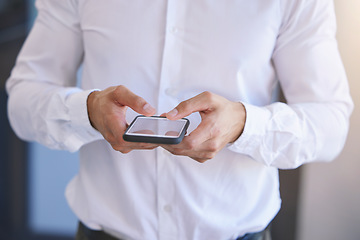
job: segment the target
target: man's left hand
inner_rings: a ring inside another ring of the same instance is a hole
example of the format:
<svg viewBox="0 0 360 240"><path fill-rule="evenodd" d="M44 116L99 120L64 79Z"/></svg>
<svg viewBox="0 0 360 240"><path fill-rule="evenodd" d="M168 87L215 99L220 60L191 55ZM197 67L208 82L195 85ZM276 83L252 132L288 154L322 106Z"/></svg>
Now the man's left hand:
<svg viewBox="0 0 360 240"><path fill-rule="evenodd" d="M204 92L192 98L182 102L179 105L169 112L165 114L168 119L175 120L185 117L195 112L199 112L201 116L201 122L197 128L187 136L185 136L182 142L176 145L162 145L163 148L176 155L188 156L201 163L213 158L217 153L229 143L234 142L241 134L244 128L246 116L245 108L242 103L230 101L223 97L209 92Z"/></svg>

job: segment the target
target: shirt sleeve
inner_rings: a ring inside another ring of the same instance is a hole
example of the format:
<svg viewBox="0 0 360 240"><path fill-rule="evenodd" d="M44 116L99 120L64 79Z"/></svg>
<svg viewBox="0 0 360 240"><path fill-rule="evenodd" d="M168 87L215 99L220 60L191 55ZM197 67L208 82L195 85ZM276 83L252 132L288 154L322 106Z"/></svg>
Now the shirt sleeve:
<svg viewBox="0 0 360 240"><path fill-rule="evenodd" d="M273 63L287 103L276 103L266 106L254 106L244 102L247 113L246 123L243 134L235 143L229 146L230 150L247 155L257 161L267 165L285 169L295 168L305 163L317 161L330 161L338 155L344 146L349 126L349 118L353 108L346 76L339 53L335 36L336 30L336 20L332 1L319 0L313 1L298 0L300 1L284 1L283 12L283 21L273 55Z"/></svg>
<svg viewBox="0 0 360 240"><path fill-rule="evenodd" d="M33 27L19 55L15 66L6 84L6 88L9 96L8 103L8 113L11 125L18 136L24 140L40 142L50 148L72 151L76 151L83 145L101 138L101 134L92 127L88 118L86 103L88 94L93 90L83 90L77 87L77 72L83 57L83 44L76 2L72 0L37 0L36 4L38 15Z"/></svg>

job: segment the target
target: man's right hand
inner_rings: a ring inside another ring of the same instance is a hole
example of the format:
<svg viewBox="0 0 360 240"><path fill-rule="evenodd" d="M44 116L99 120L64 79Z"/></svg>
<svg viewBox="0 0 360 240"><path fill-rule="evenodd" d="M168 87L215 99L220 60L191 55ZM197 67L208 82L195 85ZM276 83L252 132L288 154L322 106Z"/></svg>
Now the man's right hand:
<svg viewBox="0 0 360 240"><path fill-rule="evenodd" d="M140 114L147 116L151 116L155 114L156 110L142 98L131 92L130 90L123 86L118 86L114 87L110 87L102 91L94 91L88 96L87 103L87 107L89 119L93 127L98 130L111 145L113 149L122 153L127 153L135 149L155 149L158 145L146 143L134 143L123 141L123 135L128 125L125 119L127 107L129 107Z"/></svg>

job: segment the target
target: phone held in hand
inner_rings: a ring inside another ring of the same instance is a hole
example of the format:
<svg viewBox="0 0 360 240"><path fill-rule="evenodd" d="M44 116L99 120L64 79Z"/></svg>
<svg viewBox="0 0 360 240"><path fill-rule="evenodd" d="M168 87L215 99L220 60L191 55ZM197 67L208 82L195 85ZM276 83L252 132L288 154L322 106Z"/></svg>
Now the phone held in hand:
<svg viewBox="0 0 360 240"><path fill-rule="evenodd" d="M123 135L123 140L131 142L140 142L162 144L176 144L180 143L185 135L190 122L188 119L184 118L177 120L170 120L165 117L157 116L147 117L142 115L138 115L132 122Z"/></svg>

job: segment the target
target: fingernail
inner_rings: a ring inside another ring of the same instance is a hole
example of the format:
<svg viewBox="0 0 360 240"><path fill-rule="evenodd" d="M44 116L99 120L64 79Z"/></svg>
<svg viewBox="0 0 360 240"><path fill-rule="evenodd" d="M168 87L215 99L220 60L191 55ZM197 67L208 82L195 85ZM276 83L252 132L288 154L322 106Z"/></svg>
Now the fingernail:
<svg viewBox="0 0 360 240"><path fill-rule="evenodd" d="M146 112L151 113L155 111L155 109L148 103L146 103L143 107L143 108Z"/></svg>
<svg viewBox="0 0 360 240"><path fill-rule="evenodd" d="M175 117L178 113L178 111L175 107L174 109L167 113L167 116L171 117Z"/></svg>

